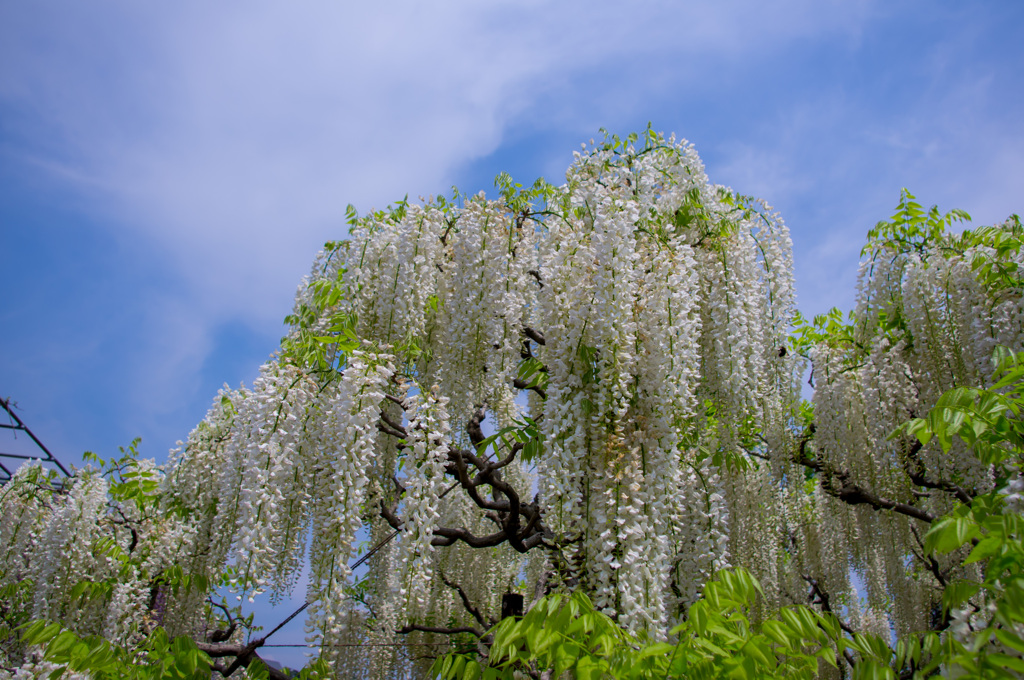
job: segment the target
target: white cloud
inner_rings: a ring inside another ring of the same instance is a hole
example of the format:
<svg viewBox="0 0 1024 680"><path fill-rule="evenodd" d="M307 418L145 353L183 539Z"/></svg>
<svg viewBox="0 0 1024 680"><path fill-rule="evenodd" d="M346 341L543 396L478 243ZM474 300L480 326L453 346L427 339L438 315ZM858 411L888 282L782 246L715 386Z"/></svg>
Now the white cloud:
<svg viewBox="0 0 1024 680"><path fill-rule="evenodd" d="M866 5L796 1L771 7L739 3L683 9L670 2L619 4L533 2L390 3L385 10L370 4L180 3L155 9L121 2L76 6L39 5L10 10L1 42L0 97L30 117L26 134L56 140L30 150L91 200L93 209L124 228L152 239L171 256L210 312L276 320L317 244L338 233L345 204L352 201L365 209L411 194L443 191L455 166L495 150L509 121L520 115L545 116L548 112L529 109L542 92L572 87L573 74L606 66L615 82L604 83L610 100L623 88L624 107L642 106L646 65L656 72L659 56L690 54L696 67L702 55L741 56L777 41L831 32L855 33Z"/></svg>

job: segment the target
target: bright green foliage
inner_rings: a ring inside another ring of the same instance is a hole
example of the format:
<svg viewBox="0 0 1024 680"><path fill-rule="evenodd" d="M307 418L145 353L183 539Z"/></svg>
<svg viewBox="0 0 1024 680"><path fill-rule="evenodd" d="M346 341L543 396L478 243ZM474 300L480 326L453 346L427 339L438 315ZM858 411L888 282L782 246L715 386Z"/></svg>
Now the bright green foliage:
<svg viewBox="0 0 1024 680"><path fill-rule="evenodd" d="M948 584L942 601L947 610L959 611L942 646L947 663L968 678L1006 678L1009 672L1024 674L1024 523L1022 514L1020 471L1024 462L1024 356L1003 350L996 354L1000 378L991 389L957 389L946 393L927 417L910 421L905 429L924 443L934 436L947 451L954 436L966 442L981 460L992 465L997 490L974 498L970 505L965 505L935 522L925 537L925 547L928 552L948 553L972 545L964 564L983 564L982 580L961 579Z"/></svg>
<svg viewBox="0 0 1024 680"><path fill-rule="evenodd" d="M673 642L653 642L630 635L602 612L595 610L589 599L579 591L570 596L554 594L541 599L522 619L505 619L492 632L494 640L486 666L469 654L453 654L439 659L432 671L441 677L466 680L518 677L515 673L529 669L535 672L552 671L552 679L568 672L580 680L606 678L633 679L702 678L814 678L823 665L836 667L843 650L853 650L860 660L858 677L893 677L887 666L891 653L885 642L875 637L858 635L854 640L844 638L837 618L802 605L786 607L765 622L756 623L750 620L750 610L762 589L754 577L743 569L724 570L705 586L704 597L690 608L687 620L672 631Z"/></svg>
<svg viewBox="0 0 1024 680"><path fill-rule="evenodd" d="M815 315L810 322L798 312L794 320L794 328L791 338L794 350L800 355L806 358L810 358L810 351L816 345L824 343L837 344L844 346L851 346L855 343L851 313L845 321L842 310L833 307L828 313Z"/></svg>
<svg viewBox="0 0 1024 680"><path fill-rule="evenodd" d="M901 192L900 201L896 211L889 221L880 221L868 234L868 242L862 250L862 255L867 255L882 249L897 253L913 252L924 253L931 244L943 238L947 230L957 223L970 222L970 216L964 211L955 209L941 215L936 205L925 211L915 198L905 187Z"/></svg>
<svg viewBox="0 0 1024 680"><path fill-rule="evenodd" d="M538 434L538 427L536 421L524 415L522 420L513 420L513 425L503 428L496 433L486 438L476 446L479 454L486 454L488 449L493 447L495 454L500 459L503 454L519 444L522 448L520 455L525 462L531 462L538 458L542 444L542 440Z"/></svg>
<svg viewBox="0 0 1024 680"><path fill-rule="evenodd" d="M664 676L700 678L816 677L820 663L836 666L835 641L840 633L838 621L831 614L822 614L805 607L785 607L778 615L759 624L749 621L749 611L762 589L753 576L741 569L719 572L717 579L705 585L703 598L690 607L686 621L671 632L678 637L678 643L669 654Z"/></svg>
<svg viewBox="0 0 1024 680"><path fill-rule="evenodd" d="M971 217L964 211L955 209L941 215L936 205L925 211L912 194L903 188L897 210L888 221L881 221L868 234L868 241L861 253L872 258L913 253L921 255L939 244L948 256L960 254L970 248L975 248L971 269L982 274L981 279L994 290L1019 289L1024 281L1013 255L1019 252L1024 244L1024 230L1017 215L1013 215L1000 227L988 226L965 230L958 236L952 236L949 232L955 224L969 222Z"/></svg>
<svg viewBox="0 0 1024 680"><path fill-rule="evenodd" d="M59 678L64 672L87 673L96 680L127 678L140 680L173 679L205 679L211 676L211 660L185 635L171 640L162 628L155 629L139 647L130 649L114 645L104 638L96 635L81 637L55 623L36 621L25 628L22 633L24 643L30 646L45 645L44 660L54 666L50 677Z"/></svg>
<svg viewBox="0 0 1024 680"><path fill-rule="evenodd" d="M899 269L916 259L927 262L929 258L953 258L969 254L971 268L995 298L1019 296L1024 283L1024 276L1016 261L1024 244L1024 229L1017 215L1012 215L1003 225L971 228L955 234L956 225L970 222L970 216L958 208L942 214L936 206L925 209L908 190L903 188L897 208L889 220L881 220L869 233L861 254L868 269L861 274L869 276L879 266L897 263ZM870 350L864 341L879 332L892 336L894 341L907 329L905 311L896 299L900 295L901 277L897 272L889 272L883 277L895 287L890 293L868 299L856 316L851 312L847 319L837 307L809 321L798 315L792 339L797 352L807 357L813 345L824 345L849 350L851 364L859 363ZM977 313L983 316L991 310L978 309Z"/></svg>
<svg viewBox="0 0 1024 680"><path fill-rule="evenodd" d="M994 467L998 486L1004 486L1008 478L1024 461L1024 423L1021 418L1024 407L1024 355L1019 355L1000 347L994 359L998 365L997 382L989 389L956 388L945 393L926 418L911 419L901 430L916 436L925 445L935 436L945 452L950 449L953 437L958 437L971 447L981 461Z"/></svg>
<svg viewBox="0 0 1024 680"><path fill-rule="evenodd" d="M157 627L141 645L130 649L112 644L100 635L81 637L55 623L36 621L21 629L22 641L26 645L43 647L43 659L52 666L50 678L59 678L68 673L86 674L95 680L207 680L211 677L212 661L188 636L169 637L163 628ZM331 676L325 661L319 660L307 666L298 676L298 680L314 680ZM245 670L245 677L251 680L264 680L269 677L268 669L260 660L253 660Z"/></svg>

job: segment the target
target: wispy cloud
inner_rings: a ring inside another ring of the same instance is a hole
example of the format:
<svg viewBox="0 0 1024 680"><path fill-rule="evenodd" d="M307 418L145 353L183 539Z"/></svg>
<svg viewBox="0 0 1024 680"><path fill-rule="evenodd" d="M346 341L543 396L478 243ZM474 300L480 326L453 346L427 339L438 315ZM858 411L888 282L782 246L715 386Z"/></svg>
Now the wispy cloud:
<svg viewBox="0 0 1024 680"><path fill-rule="evenodd" d="M261 299L295 275L315 244L337 225L346 202L377 206L407 193L442 190L454 167L495 150L511 120L524 116L545 117L547 110L531 108L545 92L580 89L574 78L606 68L609 81L586 81L626 108L639 108L666 56L692 55L694 68L665 84L676 88L701 75L698 64L709 56L739 59L778 40L856 28L860 5L792 1L770 10L740 2L682 12L675 3L639 3L625 16L620 4L535 3L397 3L386 12L328 4L285 7L277 4L176 5L174 9L143 10L123 3L108 3L105 10L70 8L48 18L37 8L7 24L5 63L19 65L3 72L0 88L8 105L25 114L28 136L58 138L59 144L32 149L60 177L94 199L94 208L124 227L147 233L179 259L185 275L202 289L246 291L242 298ZM262 314L253 302L243 312Z"/></svg>

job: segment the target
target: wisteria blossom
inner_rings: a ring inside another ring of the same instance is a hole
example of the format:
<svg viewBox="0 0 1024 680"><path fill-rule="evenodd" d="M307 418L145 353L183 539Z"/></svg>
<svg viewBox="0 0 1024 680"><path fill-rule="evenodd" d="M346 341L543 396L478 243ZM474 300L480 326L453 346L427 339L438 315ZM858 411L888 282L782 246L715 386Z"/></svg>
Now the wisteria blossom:
<svg viewBox="0 0 1024 680"><path fill-rule="evenodd" d="M917 560L926 523L998 481L961 443L947 451L893 434L903 422L927 412L950 387L991 383L993 349L1024 347L1024 309L1016 267L1024 267L1019 222L952 236L937 221L916 241L899 240L878 226L866 250L853 320L834 315L809 324L797 317L789 231L770 206L711 183L689 143L648 132L645 137L583 145L560 186L540 182L528 190L499 177L500 198L455 194L350 217L349 238L326 244L298 291L287 337L250 386L220 391L206 417L160 468L138 461L128 479L146 481L146 493L112 500L107 474L89 468L61 487L46 487L38 467L24 467L0 493L0 585L28 584L34 617L64 620L77 631L125 641L159 624L176 633L204 634L214 605L181 583L219 584L235 600L285 597L305 579L307 642L339 668L370 677L404 677L442 632L484 638L509 592L534 600L547 592L584 589L597 607L629 631L665 641L718 569L741 564L764 584L763 608L830 598L857 626L885 637L928 628L936 610L936 580L961 563L953 556ZM83 598L78 583L106 579L115 584L102 598ZM1010 507L1020 507L1020 472L1003 483ZM808 364L814 389L813 403L800 403ZM957 610L952 629L969 627L970 612Z"/></svg>

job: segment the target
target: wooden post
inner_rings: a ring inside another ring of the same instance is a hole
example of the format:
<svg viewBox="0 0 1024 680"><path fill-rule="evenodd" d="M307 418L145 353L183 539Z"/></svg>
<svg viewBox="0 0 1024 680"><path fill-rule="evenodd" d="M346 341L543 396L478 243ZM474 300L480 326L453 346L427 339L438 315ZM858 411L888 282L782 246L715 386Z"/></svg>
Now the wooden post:
<svg viewBox="0 0 1024 680"><path fill-rule="evenodd" d="M502 596L501 615L502 619L512 616L519 617L523 617L524 600L524 596L520 594L507 593Z"/></svg>

